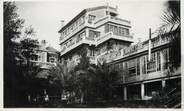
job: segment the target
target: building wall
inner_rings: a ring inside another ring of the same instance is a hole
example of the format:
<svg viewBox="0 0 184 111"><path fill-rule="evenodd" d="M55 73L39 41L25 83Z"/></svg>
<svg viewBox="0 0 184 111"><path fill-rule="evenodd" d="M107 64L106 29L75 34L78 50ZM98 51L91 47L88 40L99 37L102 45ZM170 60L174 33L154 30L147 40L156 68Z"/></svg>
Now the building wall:
<svg viewBox="0 0 184 111"><path fill-rule="evenodd" d="M106 14L106 9L100 9L102 10L97 10L89 12L88 15L95 15L97 17L94 19L99 19L105 16Z"/></svg>

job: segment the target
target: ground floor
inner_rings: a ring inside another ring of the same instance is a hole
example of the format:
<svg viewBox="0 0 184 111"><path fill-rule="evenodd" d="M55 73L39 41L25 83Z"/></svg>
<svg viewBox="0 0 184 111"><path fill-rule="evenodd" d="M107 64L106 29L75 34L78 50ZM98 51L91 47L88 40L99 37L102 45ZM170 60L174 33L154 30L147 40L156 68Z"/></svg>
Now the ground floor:
<svg viewBox="0 0 184 111"><path fill-rule="evenodd" d="M174 77L170 78L166 78L151 80L138 82L136 83L132 83L120 85L117 89L119 93L120 98L124 100L124 101L129 100L150 100L154 98L154 97L158 97L168 93L176 92L180 92L181 94L181 77Z"/></svg>

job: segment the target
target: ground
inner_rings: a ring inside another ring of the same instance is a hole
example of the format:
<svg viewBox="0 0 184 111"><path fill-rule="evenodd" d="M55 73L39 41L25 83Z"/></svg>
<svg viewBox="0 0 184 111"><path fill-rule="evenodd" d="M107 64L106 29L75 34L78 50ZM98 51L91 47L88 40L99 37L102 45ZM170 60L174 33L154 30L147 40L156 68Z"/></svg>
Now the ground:
<svg viewBox="0 0 184 111"><path fill-rule="evenodd" d="M116 103L110 102L101 102L90 104L69 104L63 103L60 101L51 101L53 102L35 103L30 105L27 107L43 108L165 108L164 104L156 103L158 102L146 101L126 101L117 103L116 101Z"/></svg>

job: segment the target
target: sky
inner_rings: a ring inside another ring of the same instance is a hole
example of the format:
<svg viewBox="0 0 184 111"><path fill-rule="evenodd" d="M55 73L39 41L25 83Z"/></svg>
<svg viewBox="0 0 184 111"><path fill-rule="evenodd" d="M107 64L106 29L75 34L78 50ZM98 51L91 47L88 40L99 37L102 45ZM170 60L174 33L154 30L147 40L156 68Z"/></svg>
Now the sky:
<svg viewBox="0 0 184 111"><path fill-rule="evenodd" d="M60 51L59 40L59 36L60 36L58 32L61 27L61 20L65 20L65 24L68 22L84 9L87 8L105 5L108 3L110 6L114 7L118 7L119 18L130 20L132 25L132 31L135 42L137 42L139 37L140 39L141 37L141 41L148 39L148 36L149 28L151 28L153 32L155 30L160 26L162 22L161 17L165 8L165 4L166 0L62 0L58 1L17 1L15 2L18 8L17 12L20 16L21 18L25 19L24 27L31 26L35 29L36 34L36 38L40 40L46 40L50 46L54 47L55 48Z"/></svg>

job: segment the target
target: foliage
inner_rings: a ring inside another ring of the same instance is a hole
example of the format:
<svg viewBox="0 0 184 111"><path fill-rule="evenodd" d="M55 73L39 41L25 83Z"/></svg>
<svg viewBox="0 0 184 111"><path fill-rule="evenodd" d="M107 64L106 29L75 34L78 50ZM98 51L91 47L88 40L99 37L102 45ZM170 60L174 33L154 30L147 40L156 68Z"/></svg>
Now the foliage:
<svg viewBox="0 0 184 111"><path fill-rule="evenodd" d="M57 62L56 65L57 66L54 66L48 70L50 81L49 79L50 83L52 83L57 85L61 88L63 88L65 84L65 74L64 70L65 66Z"/></svg>
<svg viewBox="0 0 184 111"><path fill-rule="evenodd" d="M163 22L163 26L171 26L171 30L170 28L171 31L175 26L176 25L179 29L180 25L180 2L181 1L177 0L172 1L174 0L170 1L172 0L169 1L165 4L167 8L164 12L163 17L162 15L162 19L164 23Z"/></svg>
<svg viewBox="0 0 184 111"><path fill-rule="evenodd" d="M15 46L17 45L16 43L12 41L12 39L19 38L21 33L21 29L23 26L24 20L19 18L18 14L16 13L17 7L16 7L14 2L4 2L3 7L4 10L3 11L4 16L3 17L3 22L4 42L4 95L5 93L4 98L5 107L8 106L12 106L17 103L16 102L16 101L20 95L18 94L20 94L18 86L20 86L22 76L18 73L15 73L19 71L17 68L18 68L16 65L16 61L15 59L16 55ZM14 94L12 93L13 91L14 93Z"/></svg>
<svg viewBox="0 0 184 111"><path fill-rule="evenodd" d="M29 61L31 58L32 57L36 55L36 50L38 49L39 45L37 44L39 44L38 40L37 40L30 38L26 38L20 41L21 46L20 47L22 55Z"/></svg>
<svg viewBox="0 0 184 111"><path fill-rule="evenodd" d="M27 73L33 74L31 76L35 75L37 68L33 66L34 67L28 67L26 68L24 64L26 60L25 58L30 58L30 56L34 53L28 49L32 49L36 48L38 42L35 40L29 38L24 39L20 42L16 41L18 40L16 39L21 37L21 33L23 26L24 20L20 18L16 11L17 11L18 8L16 6L14 2L4 2L3 5L4 12L3 13L3 18L4 22L3 26L4 36L4 95L4 103L5 107L17 107L20 105L24 105L26 102L26 93L30 91L27 91L32 87L34 82L29 80L31 80L32 76L31 78ZM26 35L31 34L29 33L25 34ZM30 68L29 69L29 70L26 69Z"/></svg>
<svg viewBox="0 0 184 111"><path fill-rule="evenodd" d="M3 16L4 14L3 19L4 21L3 22L4 26L3 24L4 36L4 42L5 40L4 44L5 48L12 47L13 47L13 44L12 39L15 38L19 38L21 33L21 29L23 26L24 20L18 17L20 16L16 13L17 8L14 2L4 2L3 7Z"/></svg>
<svg viewBox="0 0 184 111"><path fill-rule="evenodd" d="M110 69L107 63L101 63L103 64L98 63L98 65L92 64L90 64L90 60L87 56L87 53L84 48L80 54L81 54L80 62L79 63L75 68L73 78L72 77L73 84L71 84L75 86L75 92L81 94L79 94L81 98L81 102L94 102L99 100L97 99L106 100L111 100L113 97L115 91L115 87L114 87L118 72L112 69Z"/></svg>
<svg viewBox="0 0 184 111"><path fill-rule="evenodd" d="M178 0L174 0L176 1L168 1L166 4L167 8L164 12L163 17L162 15L163 24L160 29L161 31L160 35L162 36L166 36L170 38L171 38L171 53L170 51L171 59L170 57L171 63L171 68L178 68L181 64L181 30L180 13L180 1ZM167 29L170 31L162 31L166 29Z"/></svg>
<svg viewBox="0 0 184 111"><path fill-rule="evenodd" d="M98 92L98 98L102 98L104 100L108 100L112 99L115 92L115 87L113 86L115 86L118 75L118 71L115 70L110 68L109 67L107 63L101 63L103 64L98 63L97 65L93 65L93 66L89 68L90 73L93 75L93 84L96 88L94 89L98 90L95 92Z"/></svg>

